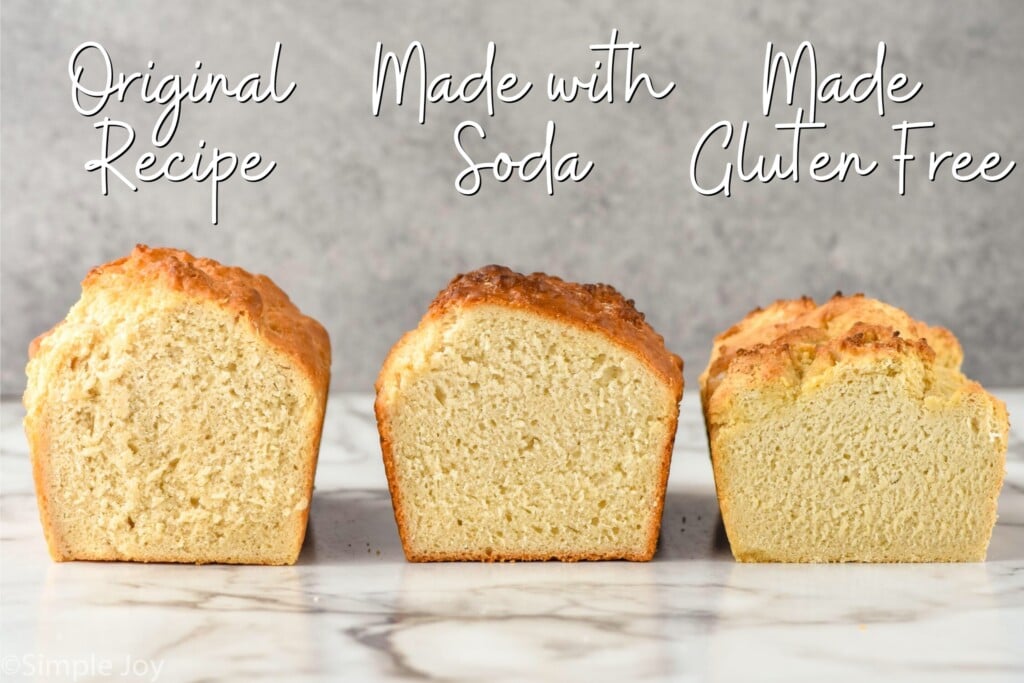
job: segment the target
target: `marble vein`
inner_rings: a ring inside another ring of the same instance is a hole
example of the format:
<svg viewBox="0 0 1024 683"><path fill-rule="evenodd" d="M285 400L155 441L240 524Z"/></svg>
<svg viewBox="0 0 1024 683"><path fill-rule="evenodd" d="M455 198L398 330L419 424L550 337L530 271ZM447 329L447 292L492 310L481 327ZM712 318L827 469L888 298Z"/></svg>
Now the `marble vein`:
<svg viewBox="0 0 1024 683"><path fill-rule="evenodd" d="M338 673L352 679L490 681L534 679L641 680L738 680L763 679L861 681L865 679L1007 681L1024 679L1024 444L1019 431L1013 432L999 520L986 563L957 565L740 565L732 561L718 515L700 415L695 405L684 402L658 554L653 563L555 563L410 565L404 561L387 493L369 394L335 394L329 404L308 539L298 565L278 568L70 563L51 563L39 529L18 403L0 404L0 579L2 655L24 663L105 658L162 661L159 681L333 680ZM1024 391L1001 392L1013 415L1024 414Z"/></svg>

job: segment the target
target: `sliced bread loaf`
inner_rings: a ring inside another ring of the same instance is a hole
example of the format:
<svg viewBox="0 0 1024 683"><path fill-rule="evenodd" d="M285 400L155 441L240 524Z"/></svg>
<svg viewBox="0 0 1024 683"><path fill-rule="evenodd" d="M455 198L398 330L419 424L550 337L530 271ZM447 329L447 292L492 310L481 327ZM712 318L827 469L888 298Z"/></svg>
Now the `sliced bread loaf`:
<svg viewBox="0 0 1024 683"><path fill-rule="evenodd" d="M424 319L391 350L378 378L376 410L384 459L398 527L407 558L414 561L449 560L650 559L655 551L682 388L682 360L666 350L663 341L629 302L608 285L575 285L543 274L523 275L492 265L456 278L434 301Z"/></svg>
<svg viewBox="0 0 1024 683"><path fill-rule="evenodd" d="M94 269L83 282L82 296L63 322L33 343L27 370L25 429L30 445L41 519L51 554L57 560L123 560L155 562L286 564L295 562L305 534L329 379L330 351L327 333L316 321L303 315L268 278L174 250L138 247L127 257Z"/></svg>
<svg viewBox="0 0 1024 683"><path fill-rule="evenodd" d="M997 498L1003 479L1008 438L1008 418L1005 405L961 373L962 348L949 331L913 320L904 311L864 296L837 296L821 306L807 298L780 302L756 311L716 338L709 365L701 377L702 397L722 518L736 559L743 561L823 562L880 562L983 561L996 517Z"/></svg>

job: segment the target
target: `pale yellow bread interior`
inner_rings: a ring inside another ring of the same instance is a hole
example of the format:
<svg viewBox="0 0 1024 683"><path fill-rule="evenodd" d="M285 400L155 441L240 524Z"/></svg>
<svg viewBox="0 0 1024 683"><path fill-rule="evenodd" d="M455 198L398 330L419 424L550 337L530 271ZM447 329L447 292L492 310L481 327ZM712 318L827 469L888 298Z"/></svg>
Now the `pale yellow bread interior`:
<svg viewBox="0 0 1024 683"><path fill-rule="evenodd" d="M682 380L665 378L637 351L607 335L531 306L511 306L491 300L467 304L455 303L440 313L432 313L392 351L378 381L377 411L396 516L407 556L412 560L650 559L656 546Z"/></svg>
<svg viewBox="0 0 1024 683"><path fill-rule="evenodd" d="M242 271L197 260L182 252L141 248L129 258L93 272L84 284L82 297L61 324L39 341L28 367L25 428L31 444L41 518L54 559L283 564L295 562L305 532L326 394L329 354L325 332L309 318L301 319L283 294ZM296 350L283 343L269 343L260 326L279 327L295 327L281 333L313 346ZM316 358L320 366L312 369L303 359ZM245 306L230 303L237 294Z"/></svg>
<svg viewBox="0 0 1024 683"><path fill-rule="evenodd" d="M1004 405L960 373L962 350L950 332L915 321L898 309L862 296L836 297L820 306L808 299L780 302L755 312L716 339L711 360L700 381L722 518L735 556L740 561L847 562L983 561L996 517L997 499L1004 475L1009 420Z"/></svg>

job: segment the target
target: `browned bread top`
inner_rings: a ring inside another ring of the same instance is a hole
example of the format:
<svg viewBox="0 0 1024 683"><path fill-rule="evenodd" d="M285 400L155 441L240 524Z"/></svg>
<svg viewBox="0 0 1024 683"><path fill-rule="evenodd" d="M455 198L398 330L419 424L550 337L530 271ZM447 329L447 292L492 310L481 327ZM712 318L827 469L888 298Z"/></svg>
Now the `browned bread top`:
<svg viewBox="0 0 1024 683"><path fill-rule="evenodd" d="M683 390L682 359L666 349L663 337L653 330L631 300L626 299L614 288L605 284L578 284L542 273L520 274L504 266L491 265L456 276L431 304L427 317L440 317L452 309L483 304L490 304L528 310L597 332L640 355L653 370L658 373L675 392L678 400Z"/></svg>
<svg viewBox="0 0 1024 683"><path fill-rule="evenodd" d="M184 251L167 248L152 248L139 244L129 255L92 269L82 282L83 292L98 289L157 284L192 297L210 300L247 319L266 342L291 357L304 368L318 386L327 382L330 370L330 344L327 332L316 320L302 314L285 293L266 276L251 273L241 268L225 266L211 259L195 257ZM33 357L50 330L32 341L29 353Z"/></svg>
<svg viewBox="0 0 1024 683"><path fill-rule="evenodd" d="M859 354L916 353L926 363L958 373L962 360L962 349L953 334L944 328L929 326L912 318L903 310L860 294L845 296L838 294L820 306L808 297L792 300L780 300L764 309L755 309L736 325L716 337L709 365L701 376L702 396L705 406L726 373L743 373L763 379L792 373L799 378L834 364L839 359Z"/></svg>

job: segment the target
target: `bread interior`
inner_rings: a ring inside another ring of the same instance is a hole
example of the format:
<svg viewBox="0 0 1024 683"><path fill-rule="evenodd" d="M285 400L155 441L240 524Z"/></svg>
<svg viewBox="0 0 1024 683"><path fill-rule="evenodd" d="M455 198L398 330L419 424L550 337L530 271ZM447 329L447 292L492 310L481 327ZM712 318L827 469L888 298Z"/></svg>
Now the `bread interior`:
<svg viewBox="0 0 1024 683"><path fill-rule="evenodd" d="M936 367L933 374L913 355L894 354L876 359L870 356L840 363L799 390L780 384L740 392L732 401L729 421L712 428L717 482L724 519L735 557L747 561L831 562L836 561L983 561L996 515L996 500L1003 474L1005 421L990 398L954 370Z"/></svg>
<svg viewBox="0 0 1024 683"><path fill-rule="evenodd" d="M379 397L388 407L397 502L404 518L407 553L414 559L575 559L605 557L649 559L658 532L677 405L669 386L636 355L599 333L526 311L498 305L476 305L419 330L397 352Z"/></svg>
<svg viewBox="0 0 1024 683"><path fill-rule="evenodd" d="M45 342L43 352L29 365L29 430L43 435L36 477L45 499L43 514L53 554L59 559L123 559L182 562L290 563L297 557L304 532L319 433L318 401L293 362L265 346L246 318L237 318L218 304L159 290L151 292L98 288L89 292Z"/></svg>

